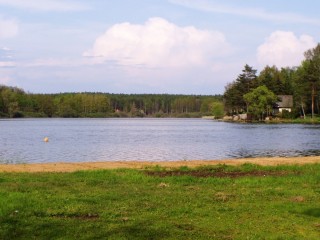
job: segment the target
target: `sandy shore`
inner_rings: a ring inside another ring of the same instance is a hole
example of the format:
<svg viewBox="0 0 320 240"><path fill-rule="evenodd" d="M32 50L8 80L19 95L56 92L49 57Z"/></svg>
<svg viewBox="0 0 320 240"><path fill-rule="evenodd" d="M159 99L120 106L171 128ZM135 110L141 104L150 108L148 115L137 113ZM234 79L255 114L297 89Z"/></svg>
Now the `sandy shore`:
<svg viewBox="0 0 320 240"><path fill-rule="evenodd" d="M248 163L263 165L267 165L298 164L316 163L320 163L320 156L315 157L301 157L279 158L278 157L272 158L258 158L240 159L220 160L204 161L200 160L188 161L157 162L124 161L112 162L87 162L79 163L81 162L67 163L52 163L30 164L0 164L0 172L70 172L82 170L112 169L119 168L126 168L143 169L147 167L155 166L157 165L170 168L176 168L180 166L197 167L197 166L210 165L224 164L231 165L238 165Z"/></svg>

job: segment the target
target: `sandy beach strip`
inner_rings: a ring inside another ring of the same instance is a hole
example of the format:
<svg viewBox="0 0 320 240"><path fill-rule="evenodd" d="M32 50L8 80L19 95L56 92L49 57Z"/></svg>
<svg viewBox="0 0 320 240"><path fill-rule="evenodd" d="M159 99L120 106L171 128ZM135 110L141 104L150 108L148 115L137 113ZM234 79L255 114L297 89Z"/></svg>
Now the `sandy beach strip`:
<svg viewBox="0 0 320 240"><path fill-rule="evenodd" d="M225 164L228 165L240 165L245 163L249 163L268 166L283 165L305 164L312 163L320 163L320 156L312 156L310 157L289 157L285 158L283 157L261 158L232 159L224 160L208 160L176 161L151 162L145 161L112 161L98 162L74 162L68 163L64 162L54 163L45 163L23 164L0 164L0 172L34 172L32 173L41 172L71 172L83 170L115 169L122 168L143 169L154 166L159 166L169 168L177 168L182 166L195 167L209 165Z"/></svg>

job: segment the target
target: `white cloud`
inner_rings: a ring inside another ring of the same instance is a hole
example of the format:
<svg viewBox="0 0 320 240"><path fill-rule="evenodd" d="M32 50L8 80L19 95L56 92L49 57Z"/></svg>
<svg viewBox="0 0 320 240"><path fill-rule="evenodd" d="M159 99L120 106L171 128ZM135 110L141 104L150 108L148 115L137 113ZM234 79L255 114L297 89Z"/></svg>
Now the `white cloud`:
<svg viewBox="0 0 320 240"><path fill-rule="evenodd" d="M115 61L119 64L128 65L139 65L151 67L163 67L200 66L210 64L212 58L224 56L230 52L230 47L222 33L215 31L200 30L192 26L180 27L162 18L151 18L142 25L127 23L116 24L110 28L101 36L96 39L92 49L84 53L84 56L94 56L96 61L100 62L108 60Z"/></svg>
<svg viewBox="0 0 320 240"><path fill-rule="evenodd" d="M277 31L271 34L262 45L259 46L257 50L257 57L258 61L261 66L270 65L275 65L278 67L285 67L290 66L290 67L299 65L304 58L304 52L307 50L315 47L316 43L312 37L308 35L302 35L298 38L293 32Z"/></svg>
<svg viewBox="0 0 320 240"><path fill-rule="evenodd" d="M61 59L50 58L46 59L36 59L30 62L22 64L21 65L25 67L67 67L80 66L79 62L77 60L73 59Z"/></svg>
<svg viewBox="0 0 320 240"><path fill-rule="evenodd" d="M35 59L31 61L25 62L20 62L18 66L31 68L35 67L36 68L45 67L60 67L64 68L73 67L79 67L95 65L96 64L89 59L83 58L38 58L40 59Z"/></svg>
<svg viewBox="0 0 320 240"><path fill-rule="evenodd" d="M12 60L13 58L11 54L12 50L9 48L5 47L1 47L0 50L0 69L9 68L11 68L16 67L16 63Z"/></svg>
<svg viewBox="0 0 320 240"><path fill-rule="evenodd" d="M12 61L0 61L0 68L15 67L16 65L16 63Z"/></svg>
<svg viewBox="0 0 320 240"><path fill-rule="evenodd" d="M200 0L196 1L190 0L169 0L169 2L182 6L189 8L196 9L201 11L217 13L234 15L243 16L251 18L259 19L276 22L277 23L281 22L304 23L311 24L320 25L320 20L311 18L301 15L293 13L288 13L284 12L278 13L269 12L264 9L260 8L252 8L235 6L218 3L206 0Z"/></svg>
<svg viewBox="0 0 320 240"><path fill-rule="evenodd" d="M11 51L11 49L7 47L2 47L0 50L7 51Z"/></svg>
<svg viewBox="0 0 320 240"><path fill-rule="evenodd" d="M18 33L18 28L19 30L18 24L15 20L9 19L5 19L0 17L0 39L9 38L16 36ZM4 50L6 49L1 49Z"/></svg>
<svg viewBox="0 0 320 240"><path fill-rule="evenodd" d="M36 0L0 0L0 5L3 5L17 8L28 9L38 11L82 11L87 10L90 8L89 7L79 3L75 1L65 0L40 0L42 1Z"/></svg>

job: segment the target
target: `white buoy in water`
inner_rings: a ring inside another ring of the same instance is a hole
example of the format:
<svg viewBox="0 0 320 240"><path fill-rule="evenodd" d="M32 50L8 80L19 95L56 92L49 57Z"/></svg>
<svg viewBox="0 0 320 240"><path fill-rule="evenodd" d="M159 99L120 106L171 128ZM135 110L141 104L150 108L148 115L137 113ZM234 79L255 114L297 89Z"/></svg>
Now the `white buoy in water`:
<svg viewBox="0 0 320 240"><path fill-rule="evenodd" d="M44 140L44 142L49 142L49 138L47 137L45 137Z"/></svg>

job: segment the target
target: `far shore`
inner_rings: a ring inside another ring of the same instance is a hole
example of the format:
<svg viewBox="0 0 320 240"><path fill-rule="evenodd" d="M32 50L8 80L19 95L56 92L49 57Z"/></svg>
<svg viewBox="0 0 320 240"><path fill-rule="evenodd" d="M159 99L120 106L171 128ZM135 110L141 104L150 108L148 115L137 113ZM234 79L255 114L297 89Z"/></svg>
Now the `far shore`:
<svg viewBox="0 0 320 240"><path fill-rule="evenodd" d="M159 166L169 168L177 168L182 166L195 167L210 165L226 164L227 165L240 165L246 163L268 166L285 165L298 165L305 164L320 163L320 156L311 156L309 157L273 157L269 158L265 157L257 158L232 159L222 160L201 160L179 161L163 161L159 162L143 161L121 161L89 162L73 162L43 163L19 164L0 164L0 172L28 172L32 173L43 172L71 172L85 170L91 170L114 169L122 168L143 169L150 167Z"/></svg>

